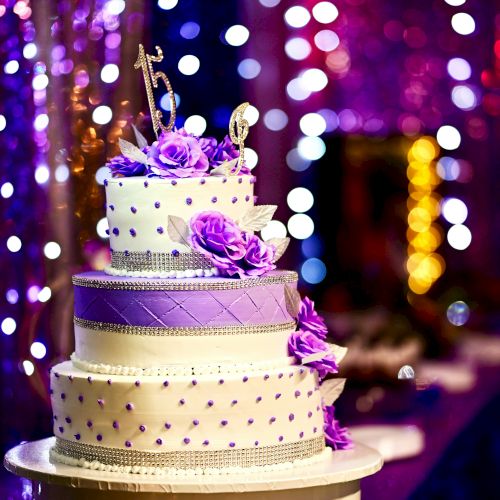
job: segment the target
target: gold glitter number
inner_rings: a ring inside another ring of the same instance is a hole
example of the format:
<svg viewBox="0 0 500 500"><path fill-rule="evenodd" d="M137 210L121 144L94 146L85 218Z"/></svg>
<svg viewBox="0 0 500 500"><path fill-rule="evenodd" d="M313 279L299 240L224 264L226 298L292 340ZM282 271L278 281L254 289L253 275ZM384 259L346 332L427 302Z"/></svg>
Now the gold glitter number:
<svg viewBox="0 0 500 500"><path fill-rule="evenodd" d="M233 143L239 147L240 154L236 168L232 175L237 175L241 169L244 163L244 143L249 131L249 124L247 120L242 117L249 104L250 103L246 102L239 105L233 112L230 119L229 128L229 135Z"/></svg>
<svg viewBox="0 0 500 500"><path fill-rule="evenodd" d="M142 68L151 116L154 131L157 138L160 130L168 132L172 130L175 124L176 108L175 95L169 80L163 72L159 71L154 72L152 62L160 62L164 59L162 49L158 46L155 47L157 52L157 56L146 54L143 45L140 43L138 58L134 65L134 69ZM154 99L153 88L158 88L158 79L162 80L168 92L170 100L170 119L166 126L161 122L162 112L156 108Z"/></svg>

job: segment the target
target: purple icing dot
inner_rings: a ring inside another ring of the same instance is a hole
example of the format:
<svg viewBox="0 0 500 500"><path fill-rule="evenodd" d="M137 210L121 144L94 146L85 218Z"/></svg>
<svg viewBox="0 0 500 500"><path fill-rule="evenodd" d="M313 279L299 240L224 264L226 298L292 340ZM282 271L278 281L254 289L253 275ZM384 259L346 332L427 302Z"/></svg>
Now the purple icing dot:
<svg viewBox="0 0 500 500"><path fill-rule="evenodd" d="M190 442L190 438L186 437L183 439L183 441L185 444L189 444Z"/></svg>
<svg viewBox="0 0 500 500"><path fill-rule="evenodd" d="M302 438L303 438L304 434L305 433L301 431L299 434L299 437Z"/></svg>
<svg viewBox="0 0 500 500"><path fill-rule="evenodd" d="M262 396L258 396L256 399L256 401L257 403L261 401L262 400Z"/></svg>
<svg viewBox="0 0 500 500"><path fill-rule="evenodd" d="M142 432L145 432L146 430L146 426L142 424L139 426L139 430Z"/></svg>
<svg viewBox="0 0 500 500"><path fill-rule="evenodd" d="M73 377L74 376L70 375L69 374L68 379L70 382L73 382Z"/></svg>
<svg viewBox="0 0 500 500"><path fill-rule="evenodd" d="M244 376L242 380L244 381L242 382L247 382L248 380L248 376Z"/></svg>
<svg viewBox="0 0 500 500"><path fill-rule="evenodd" d="M233 204L237 202L238 198L237 197L233 197L231 201L232 201Z"/></svg>
<svg viewBox="0 0 500 500"><path fill-rule="evenodd" d="M268 375L270 374L265 374L264 376L264 380L268 380L270 376Z"/></svg>
<svg viewBox="0 0 500 500"><path fill-rule="evenodd" d="M93 425L92 421L90 420L88 420L86 424L88 428L91 428Z"/></svg>
<svg viewBox="0 0 500 500"><path fill-rule="evenodd" d="M130 209L133 214L135 214L137 211L136 207L132 206L131 205Z"/></svg>
<svg viewBox="0 0 500 500"><path fill-rule="evenodd" d="M92 383L92 378L93 377L89 376L87 378L88 383Z"/></svg>
<svg viewBox="0 0 500 500"><path fill-rule="evenodd" d="M98 399L97 401L98 405L102 407L103 405L104 407L104 400L102 399Z"/></svg>
<svg viewBox="0 0 500 500"><path fill-rule="evenodd" d="M130 235L133 237L137 236L136 235L136 232L134 228L131 228L129 231Z"/></svg>
<svg viewBox="0 0 500 500"><path fill-rule="evenodd" d="M80 394L78 397L78 401L81 403L82 403L84 399L83 395Z"/></svg>
<svg viewBox="0 0 500 500"><path fill-rule="evenodd" d="M219 382L219 384L222 384L220 385L224 384L224 379L220 379Z"/></svg>
<svg viewBox="0 0 500 500"><path fill-rule="evenodd" d="M209 400L207 403L208 406L211 407L214 405L214 401L213 400Z"/></svg>
<svg viewBox="0 0 500 500"><path fill-rule="evenodd" d="M81 439L81 435L78 433L74 435L74 436L76 440L80 440Z"/></svg>
<svg viewBox="0 0 500 500"><path fill-rule="evenodd" d="M113 212L115 209L114 205L112 204L110 204L109 207Z"/></svg>
<svg viewBox="0 0 500 500"><path fill-rule="evenodd" d="M230 442L229 445L229 447L234 448L235 446L235 442Z"/></svg>
<svg viewBox="0 0 500 500"><path fill-rule="evenodd" d="M54 374L55 378L59 378L60 377L59 373L55 372Z"/></svg>
<svg viewBox="0 0 500 500"><path fill-rule="evenodd" d="M127 440L126 442L125 440L125 445L128 449L129 448L133 445L132 444L131 442Z"/></svg>
<svg viewBox="0 0 500 500"><path fill-rule="evenodd" d="M310 410L307 415L309 419L310 418L311 418L313 414Z"/></svg>
<svg viewBox="0 0 500 500"><path fill-rule="evenodd" d="M206 180L202 178L200 181L200 184L203 185L206 183Z"/></svg>
<svg viewBox="0 0 500 500"><path fill-rule="evenodd" d="M175 186L177 183L177 181L176 180L172 180L171 183L171 185Z"/></svg>
<svg viewBox="0 0 500 500"><path fill-rule="evenodd" d="M211 198L211 202L214 203L218 202L217 201L217 197L215 196L214 196Z"/></svg>
<svg viewBox="0 0 500 500"><path fill-rule="evenodd" d="M250 199L250 196L248 195L245 196L245 200L247 203Z"/></svg>
<svg viewBox="0 0 500 500"><path fill-rule="evenodd" d="M238 179L238 183L241 184L243 180L241 177Z"/></svg>
<svg viewBox="0 0 500 500"><path fill-rule="evenodd" d="M281 434L278 439L280 442L283 441L284 438Z"/></svg>
<svg viewBox="0 0 500 500"><path fill-rule="evenodd" d="M112 384L112 380L110 379L108 379L107 382L108 385L111 385Z"/></svg>
<svg viewBox="0 0 500 500"><path fill-rule="evenodd" d="M96 438L98 442L99 441L102 441L103 437L101 434L97 434Z"/></svg>
<svg viewBox="0 0 500 500"><path fill-rule="evenodd" d="M316 411L320 411L320 407L319 404L316 408Z"/></svg>
<svg viewBox="0 0 500 500"><path fill-rule="evenodd" d="M104 186L106 186L107 188L108 184L109 184L107 179L104 179Z"/></svg>
<svg viewBox="0 0 500 500"><path fill-rule="evenodd" d="M281 393L276 393L275 398L275 399L279 399L281 397Z"/></svg>
<svg viewBox="0 0 500 500"><path fill-rule="evenodd" d="M289 415L289 421L293 421L294 419L295 418L293 413L292 413L290 414Z"/></svg>
<svg viewBox="0 0 500 500"><path fill-rule="evenodd" d="M70 417L66 417L65 419L66 423L71 424L72 420Z"/></svg>
<svg viewBox="0 0 500 500"><path fill-rule="evenodd" d="M105 232L105 234L109 236L110 234L110 233L109 229L106 229Z"/></svg>
<svg viewBox="0 0 500 500"><path fill-rule="evenodd" d="M222 183L226 183L227 182L227 178L225 176L222 181Z"/></svg>
<svg viewBox="0 0 500 500"><path fill-rule="evenodd" d="M135 382L135 386L138 387L142 384L141 383L140 380L136 380Z"/></svg>
<svg viewBox="0 0 500 500"><path fill-rule="evenodd" d="M298 390L296 390L294 394L297 399L301 394L302 393Z"/></svg>
<svg viewBox="0 0 500 500"><path fill-rule="evenodd" d="M53 417L54 421L57 421L58 419L58 418L55 414Z"/></svg>
<svg viewBox="0 0 500 500"><path fill-rule="evenodd" d="M112 426L114 429L118 429L119 427L119 425L118 421L114 420L116 421L113 421Z"/></svg>
<svg viewBox="0 0 500 500"><path fill-rule="evenodd" d="M166 379L163 383L164 388L165 387L168 387L169 385L168 379L167 381Z"/></svg>
<svg viewBox="0 0 500 500"><path fill-rule="evenodd" d="M259 441L255 441L254 445L255 443L255 446L257 446L259 445Z"/></svg>
<svg viewBox="0 0 500 500"><path fill-rule="evenodd" d="M313 393L312 389L311 391L310 389L307 394L308 397L311 397Z"/></svg>
<svg viewBox="0 0 500 500"><path fill-rule="evenodd" d="M133 403L129 402L125 405L125 407L128 411L132 411L134 408L134 407Z"/></svg>
<svg viewBox="0 0 500 500"><path fill-rule="evenodd" d="M186 197L186 201L185 199L187 205L191 205L193 200L191 199L193 198L188 197L187 199Z"/></svg>
<svg viewBox="0 0 500 500"><path fill-rule="evenodd" d="M199 421L198 419L194 419L192 422L194 426L198 426L199 425Z"/></svg>
<svg viewBox="0 0 500 500"><path fill-rule="evenodd" d="M131 253L127 250L125 250L124 253L127 258L130 254Z"/></svg>
<svg viewBox="0 0 500 500"><path fill-rule="evenodd" d="M302 374L306 371L305 370L304 368L300 368L299 373Z"/></svg>
<svg viewBox="0 0 500 500"><path fill-rule="evenodd" d="M51 387L49 390L49 394L51 395L55 392L54 391Z"/></svg>
<svg viewBox="0 0 500 500"><path fill-rule="evenodd" d="M163 444L163 440L161 438L157 438L156 441L156 442L158 445L162 445Z"/></svg>
<svg viewBox="0 0 500 500"><path fill-rule="evenodd" d="M237 400L233 400L231 403L233 405L235 405L239 402Z"/></svg>
<svg viewBox="0 0 500 500"><path fill-rule="evenodd" d="M182 398L179 400L179 404L182 405L186 404L185 403L185 399L183 398Z"/></svg>
<svg viewBox="0 0 500 500"><path fill-rule="evenodd" d="M119 182L119 186L122 187L123 185L123 183L121 182Z"/></svg>
<svg viewBox="0 0 500 500"><path fill-rule="evenodd" d="M60 433L64 433L64 427L60 426L59 427L58 429Z"/></svg>
<svg viewBox="0 0 500 500"><path fill-rule="evenodd" d="M173 249L175 250L171 250L173 251L171 252L174 257L178 257L180 254L180 253L177 249Z"/></svg>
<svg viewBox="0 0 500 500"><path fill-rule="evenodd" d="M316 433L317 431L317 427L314 427L313 429L313 433Z"/></svg>
<svg viewBox="0 0 500 500"><path fill-rule="evenodd" d="M64 399L65 401L66 397L65 393L61 393L61 395L60 396L63 401Z"/></svg>
<svg viewBox="0 0 500 500"><path fill-rule="evenodd" d="M159 234L163 234L164 230L163 227L159 226L160 227L156 227L158 228L156 229Z"/></svg>
<svg viewBox="0 0 500 500"><path fill-rule="evenodd" d="M149 185L148 181L144 181L144 186L146 189Z"/></svg>
<svg viewBox="0 0 500 500"><path fill-rule="evenodd" d="M209 444L209 440L204 440L202 444L202 445L207 446Z"/></svg>
<svg viewBox="0 0 500 500"><path fill-rule="evenodd" d="M274 423L276 421L276 417L272 416L270 419L270 423Z"/></svg>
<svg viewBox="0 0 500 500"><path fill-rule="evenodd" d="M294 373L292 372L289 373L289 378L293 377Z"/></svg>
<svg viewBox="0 0 500 500"><path fill-rule="evenodd" d="M161 206L159 201L156 201L154 204L155 208L159 209L160 207Z"/></svg>
<svg viewBox="0 0 500 500"><path fill-rule="evenodd" d="M171 428L171 424L167 422L166 421L165 425L164 425L167 430Z"/></svg>
<svg viewBox="0 0 500 500"><path fill-rule="evenodd" d="M225 420L221 420L221 422L220 422L222 426L226 426L228 423L228 421L224 419Z"/></svg>
<svg viewBox="0 0 500 500"><path fill-rule="evenodd" d="M112 231L114 235L118 236L119 234L119 230L116 226Z"/></svg>
<svg viewBox="0 0 500 500"><path fill-rule="evenodd" d="M248 424L251 424L249 425L253 424L254 420L253 418L249 418L248 420Z"/></svg>
<svg viewBox="0 0 500 500"><path fill-rule="evenodd" d="M283 377L283 373L279 373L278 376L279 380L280 379Z"/></svg>

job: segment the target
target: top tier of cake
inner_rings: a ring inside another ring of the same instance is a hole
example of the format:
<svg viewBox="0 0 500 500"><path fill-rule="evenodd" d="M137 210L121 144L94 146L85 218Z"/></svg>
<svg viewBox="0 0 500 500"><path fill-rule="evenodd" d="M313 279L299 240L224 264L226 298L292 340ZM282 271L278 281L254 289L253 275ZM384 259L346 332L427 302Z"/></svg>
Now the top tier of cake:
<svg viewBox="0 0 500 500"><path fill-rule="evenodd" d="M109 179L106 183L107 215L109 226L112 261L111 267L106 271L110 274L135 276L180 277L210 276L217 273L210 261L187 246L173 241L168 229L169 216L178 217L187 223L194 214L206 211L217 211L237 221L254 205L253 185L256 177L249 175L227 176L214 176L171 179L167 178L127 177Z"/></svg>

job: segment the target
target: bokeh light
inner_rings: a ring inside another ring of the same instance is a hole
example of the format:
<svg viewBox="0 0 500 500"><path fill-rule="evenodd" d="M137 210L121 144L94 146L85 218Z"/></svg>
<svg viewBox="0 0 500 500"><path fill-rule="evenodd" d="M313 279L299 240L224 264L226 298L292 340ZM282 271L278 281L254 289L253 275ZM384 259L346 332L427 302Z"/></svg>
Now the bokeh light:
<svg viewBox="0 0 500 500"><path fill-rule="evenodd" d="M200 31L200 26L198 23L189 21L183 24L180 29L180 34L183 38L188 39L193 39L197 37L199 35Z"/></svg>
<svg viewBox="0 0 500 500"><path fill-rule="evenodd" d="M249 105L245 110L243 116L248 122L249 126L252 126L256 124L258 120L260 115L258 110L255 106Z"/></svg>
<svg viewBox="0 0 500 500"><path fill-rule="evenodd" d="M252 169L257 165L258 161L258 155L255 150L249 147L245 147L244 149L245 153L245 161L247 168Z"/></svg>
<svg viewBox="0 0 500 500"><path fill-rule="evenodd" d="M470 316L470 308L465 302L461 301L455 301L448 306L446 313L447 318L450 323L456 326L463 326L468 320Z"/></svg>
<svg viewBox="0 0 500 500"><path fill-rule="evenodd" d="M23 51L23 56L27 59L33 59L37 54L37 48L35 44L33 43L28 43L24 46Z"/></svg>
<svg viewBox="0 0 500 500"><path fill-rule="evenodd" d="M190 133L196 136L201 136L205 132L207 125L205 118L199 115L192 115L185 120L184 127L188 133Z"/></svg>
<svg viewBox="0 0 500 500"><path fill-rule="evenodd" d="M451 23L452 27L458 34L465 35L469 35L473 33L475 29L475 22L473 17L467 13L461 12L453 15L451 19Z"/></svg>
<svg viewBox="0 0 500 500"><path fill-rule="evenodd" d="M287 223L288 231L292 237L302 240L308 238L313 234L314 230L314 223L311 217L305 214L299 213L291 216Z"/></svg>
<svg viewBox="0 0 500 500"><path fill-rule="evenodd" d="M8 238L6 244L7 247L10 252L15 253L19 252L22 247L22 243L19 237L14 235Z"/></svg>
<svg viewBox="0 0 500 500"><path fill-rule="evenodd" d="M24 371L27 376L32 376L35 370L34 364L30 361L28 360L24 360L22 363L22 367Z"/></svg>
<svg viewBox="0 0 500 500"><path fill-rule="evenodd" d="M338 16L339 12L336 6L330 2L326 1L321 1L314 6L312 10L313 17L319 22L324 24L328 24L334 21Z"/></svg>
<svg viewBox="0 0 500 500"><path fill-rule="evenodd" d="M314 197L312 193L309 189L302 187L296 187L289 192L287 196L287 203L290 209L294 211L299 213L306 212L311 209L314 203Z"/></svg>
<svg viewBox="0 0 500 500"><path fill-rule="evenodd" d="M310 43L305 39L300 37L296 37L288 40L285 44L285 52L290 59L297 60L303 60L307 58L310 54L312 49Z"/></svg>
<svg viewBox="0 0 500 500"><path fill-rule="evenodd" d="M317 48L325 52L329 52L332 51L338 47L340 43L340 40L338 36L334 31L328 30L321 30L316 34L314 38L314 42Z"/></svg>
<svg viewBox="0 0 500 500"><path fill-rule="evenodd" d="M19 62L16 60L11 60L4 64L4 72L7 74L15 74L19 69Z"/></svg>
<svg viewBox="0 0 500 500"><path fill-rule="evenodd" d="M320 114L316 113L306 113L300 120L299 125L301 130L304 135L309 136L318 136L325 132L327 124L324 118Z"/></svg>
<svg viewBox="0 0 500 500"><path fill-rule="evenodd" d="M195 56L190 54L182 56L178 63L178 68L181 73L185 75L190 76L194 74L199 70L200 66L200 60Z"/></svg>
<svg viewBox="0 0 500 500"><path fill-rule="evenodd" d="M100 219L97 224L96 227L96 231L99 237L103 239L105 239L109 238L109 234L106 232L109 231L109 226L108 221L106 217Z"/></svg>
<svg viewBox="0 0 500 500"><path fill-rule="evenodd" d="M284 16L286 23L291 27L296 28L300 28L306 26L311 19L311 15L305 7L297 5L289 8L285 13Z"/></svg>
<svg viewBox="0 0 500 500"><path fill-rule="evenodd" d="M119 75L119 69L117 65L115 64L107 64L102 67L100 75L101 76L101 80L106 83L112 83L116 81L118 79Z"/></svg>
<svg viewBox="0 0 500 500"><path fill-rule="evenodd" d="M288 123L288 115L284 111L280 109L275 108L271 109L265 113L263 118L265 126L270 130L275 131L279 131L286 127Z"/></svg>
<svg viewBox="0 0 500 500"><path fill-rule="evenodd" d="M45 257L51 260L57 259L61 254L61 250L62 252L60 245L56 242L53 241L46 243L43 250L44 252Z"/></svg>
<svg viewBox="0 0 500 500"><path fill-rule="evenodd" d="M239 75L243 78L247 79L251 79L255 78L259 75L261 71L261 67L260 63L256 60L251 58L248 58L241 61L238 66L237 70Z"/></svg>
<svg viewBox="0 0 500 500"><path fill-rule="evenodd" d="M312 68L305 71L301 74L300 78L305 89L311 91L321 91L327 86L328 82L328 78L326 74L321 70L317 68Z"/></svg>
<svg viewBox="0 0 500 500"><path fill-rule="evenodd" d="M323 261L317 258L309 258L302 264L301 269L301 275L304 280L308 283L313 284L317 284L324 280L326 276L327 272L326 267Z"/></svg>
<svg viewBox="0 0 500 500"><path fill-rule="evenodd" d="M444 218L449 222L453 224L461 224L467 219L468 211L466 204L463 201L456 198L445 198L442 203L442 213Z"/></svg>
<svg viewBox="0 0 500 500"><path fill-rule="evenodd" d="M225 39L229 45L236 46L241 46L245 44L248 40L250 35L249 29L242 25L233 25L226 31L225 35Z"/></svg>
<svg viewBox="0 0 500 500"><path fill-rule="evenodd" d="M178 4L178 0L158 0L158 7L164 10L170 10L174 8Z"/></svg>
<svg viewBox="0 0 500 500"><path fill-rule="evenodd" d="M9 317L7 317L2 320L0 327L2 331L5 335L12 335L15 331L17 326L16 322L13 318Z"/></svg>
<svg viewBox="0 0 500 500"><path fill-rule="evenodd" d="M95 108L92 114L92 119L95 123L100 125L104 125L110 122L113 116L113 113L110 107L105 105L102 105Z"/></svg>
<svg viewBox="0 0 500 500"><path fill-rule="evenodd" d="M457 180L460 174L460 163L455 159L450 157L444 156L438 160L436 168L437 174L443 179L449 181Z"/></svg>
<svg viewBox="0 0 500 500"><path fill-rule="evenodd" d="M10 288L12 289L8 289L6 293L6 299L9 304L15 304L18 302L19 298L19 294L16 289L14 289Z"/></svg>
<svg viewBox="0 0 500 500"><path fill-rule="evenodd" d="M7 124L6 119L4 115L0 114L0 131L3 131L6 127Z"/></svg>
<svg viewBox="0 0 500 500"><path fill-rule="evenodd" d="M311 160L306 159L300 154L298 149L294 148L289 151L286 156L286 162L289 168L294 171L299 172L305 171L309 168L311 164Z"/></svg>
<svg viewBox="0 0 500 500"><path fill-rule="evenodd" d="M457 85L452 89L451 96L453 102L459 109L466 110L470 110L474 109L477 105L477 100L476 96L474 92L469 86L465 85Z"/></svg>
<svg viewBox="0 0 500 500"><path fill-rule="evenodd" d="M468 248L471 242L472 238L471 232L468 227L462 224L456 224L451 227L448 231L447 236L447 241L451 247L457 250L464 250Z"/></svg>
<svg viewBox="0 0 500 500"><path fill-rule="evenodd" d="M8 199L9 198L13 195L14 191L14 188L11 182L5 182L0 188L0 194L4 199Z"/></svg>
<svg viewBox="0 0 500 500"><path fill-rule="evenodd" d="M41 290L41 288L37 285L32 285L27 289L26 293L26 297L29 303L34 303L38 301L38 296Z"/></svg>
<svg viewBox="0 0 500 500"><path fill-rule="evenodd" d="M298 142L297 148L299 153L304 159L313 161L319 159L325 154L326 150L326 146L324 142L321 138L317 137L302 137Z"/></svg>
<svg viewBox="0 0 500 500"><path fill-rule="evenodd" d="M295 100L300 101L307 99L311 95L311 91L305 88L302 78L294 78L287 84L286 91L289 97Z"/></svg>
<svg viewBox="0 0 500 500"><path fill-rule="evenodd" d="M37 300L42 303L44 303L51 299L52 293L50 287L46 286L45 286L38 292L37 296Z"/></svg>
<svg viewBox="0 0 500 500"><path fill-rule="evenodd" d="M462 81L466 80L470 78L472 73L470 64L466 60L462 58L457 57L449 60L447 67L448 74L454 79L458 81Z"/></svg>
<svg viewBox="0 0 500 500"><path fill-rule="evenodd" d="M448 125L442 125L438 130L436 136L438 142L441 147L447 150L453 150L457 149L460 145L461 141L461 136L459 131L455 127Z"/></svg>
<svg viewBox="0 0 500 500"><path fill-rule="evenodd" d="M34 174L35 180L37 184L42 185L47 183L50 177L50 171L47 165L39 165L35 170Z"/></svg>
<svg viewBox="0 0 500 500"><path fill-rule="evenodd" d="M30 348L30 352L33 357L37 359L42 359L46 356L47 350L45 346L42 342L36 341L32 343Z"/></svg>
<svg viewBox="0 0 500 500"><path fill-rule="evenodd" d="M282 0L259 0L260 4L264 6L265 7L271 8L277 6L280 2Z"/></svg>

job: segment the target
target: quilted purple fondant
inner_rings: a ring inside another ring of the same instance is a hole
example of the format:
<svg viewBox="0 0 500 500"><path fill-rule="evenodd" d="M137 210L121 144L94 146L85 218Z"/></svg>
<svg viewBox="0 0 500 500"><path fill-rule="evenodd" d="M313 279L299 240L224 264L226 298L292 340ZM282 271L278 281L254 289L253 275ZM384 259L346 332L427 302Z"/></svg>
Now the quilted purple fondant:
<svg viewBox="0 0 500 500"><path fill-rule="evenodd" d="M286 309L283 283L273 283L234 289L208 290L127 290L91 287L75 285L75 316L79 318L94 321L136 326L169 327L194 327L269 324L294 321ZM112 278L102 273L94 272L76 275L95 280L136 282L145 281L140 278ZM184 283L190 281L208 281L204 278L189 280L170 280ZM234 280L230 278L218 278L211 280L221 282Z"/></svg>

